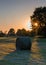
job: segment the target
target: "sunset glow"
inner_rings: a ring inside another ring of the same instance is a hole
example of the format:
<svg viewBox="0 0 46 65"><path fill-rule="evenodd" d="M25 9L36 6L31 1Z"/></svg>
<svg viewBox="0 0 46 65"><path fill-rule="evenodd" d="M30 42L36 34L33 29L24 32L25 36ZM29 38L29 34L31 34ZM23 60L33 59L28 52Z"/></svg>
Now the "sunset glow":
<svg viewBox="0 0 46 65"><path fill-rule="evenodd" d="M14 28L16 32L19 28L20 29L25 28L26 30L30 30L31 27L32 29L31 22L29 20L29 19L33 12L35 8L41 6L41 5L44 6L46 5L46 0L45 1L43 0L42 1L40 0L36 1L38 0L33 1L35 0L0 0L0 31L3 30L1 31L5 31L4 32L9 30L10 28ZM38 25L36 24L35 24L36 26Z"/></svg>
<svg viewBox="0 0 46 65"><path fill-rule="evenodd" d="M28 30L32 30L29 28L32 28L31 22L30 19L29 19L26 24L26 29Z"/></svg>
<svg viewBox="0 0 46 65"><path fill-rule="evenodd" d="M34 24L37 28L38 24L38 23L34 23Z"/></svg>

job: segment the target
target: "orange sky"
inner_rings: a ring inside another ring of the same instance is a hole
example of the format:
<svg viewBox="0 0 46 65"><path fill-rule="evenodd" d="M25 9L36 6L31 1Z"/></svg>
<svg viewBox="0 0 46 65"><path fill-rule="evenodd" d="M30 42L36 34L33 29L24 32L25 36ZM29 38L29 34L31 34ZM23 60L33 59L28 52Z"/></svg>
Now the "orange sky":
<svg viewBox="0 0 46 65"><path fill-rule="evenodd" d="M1 21L3 21L3 23L1 22L0 26L0 30L4 31L3 32L7 31L8 32L10 28L14 28L15 30L15 32L19 29L25 28L26 30L30 30L30 25L31 27L30 22L29 18L30 20L30 15L29 14L25 14L25 16L21 16L20 18L18 17L17 19L14 15L14 17L6 17L6 20L5 18L3 19L2 17ZM2 26L2 24L3 24L3 25Z"/></svg>
<svg viewBox="0 0 46 65"><path fill-rule="evenodd" d="M6 30L7 32L10 28L14 28L16 32L18 28L19 29L25 28L26 30L30 30L30 29L29 25L30 27L29 20L29 19L36 7L45 6L46 6L46 0L34 0L36 1L32 0L0 0L0 32L1 30L5 32Z"/></svg>

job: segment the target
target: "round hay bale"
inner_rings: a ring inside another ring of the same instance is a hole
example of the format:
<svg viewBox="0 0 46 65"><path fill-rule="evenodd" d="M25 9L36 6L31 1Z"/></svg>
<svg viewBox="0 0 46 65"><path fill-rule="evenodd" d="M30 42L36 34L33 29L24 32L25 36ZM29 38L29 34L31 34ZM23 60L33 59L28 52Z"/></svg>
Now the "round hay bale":
<svg viewBox="0 0 46 65"><path fill-rule="evenodd" d="M21 38L17 38L16 41L16 49L19 50L30 50L31 48L32 43L31 45L31 39L28 37L19 37Z"/></svg>

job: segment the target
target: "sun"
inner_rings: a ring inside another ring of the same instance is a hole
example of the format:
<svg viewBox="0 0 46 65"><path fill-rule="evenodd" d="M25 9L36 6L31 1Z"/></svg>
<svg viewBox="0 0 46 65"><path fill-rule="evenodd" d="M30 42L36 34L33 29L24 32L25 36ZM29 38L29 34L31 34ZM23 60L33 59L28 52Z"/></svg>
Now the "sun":
<svg viewBox="0 0 46 65"><path fill-rule="evenodd" d="M34 23L34 24L37 28L38 24L38 23Z"/></svg>

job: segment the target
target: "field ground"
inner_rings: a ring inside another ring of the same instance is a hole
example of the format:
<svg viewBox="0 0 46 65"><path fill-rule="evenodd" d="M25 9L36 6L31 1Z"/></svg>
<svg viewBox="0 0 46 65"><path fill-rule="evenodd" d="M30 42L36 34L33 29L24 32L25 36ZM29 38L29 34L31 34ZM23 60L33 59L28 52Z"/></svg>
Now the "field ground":
<svg viewBox="0 0 46 65"><path fill-rule="evenodd" d="M31 51L16 51L15 52L16 48L15 42L16 44L16 38L8 37L0 37L0 65L46 65L46 38L41 38L43 39L39 38L31 38L32 46L32 47Z"/></svg>

